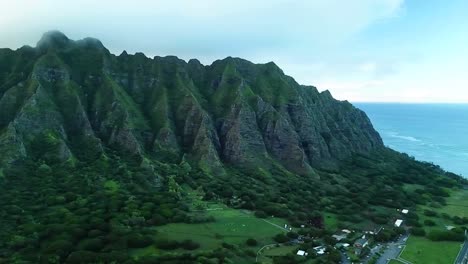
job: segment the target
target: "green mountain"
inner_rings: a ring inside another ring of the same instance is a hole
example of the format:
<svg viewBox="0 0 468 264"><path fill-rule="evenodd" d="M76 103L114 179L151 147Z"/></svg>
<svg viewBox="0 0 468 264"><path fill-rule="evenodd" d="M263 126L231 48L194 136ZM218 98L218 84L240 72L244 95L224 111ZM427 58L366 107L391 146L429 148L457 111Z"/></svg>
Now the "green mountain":
<svg viewBox="0 0 468 264"><path fill-rule="evenodd" d="M193 164L215 174L224 173L224 164L245 168L280 166L293 173L304 175L314 174L314 168L330 165L355 153L365 153L383 146L382 141L364 113L348 103L334 100L328 92L319 93L316 88L299 85L291 77L287 76L274 63L256 64L237 58L227 58L205 67L196 60L186 62L175 57L157 57L150 59L141 54L129 55L125 52L118 56L111 55L97 39L73 41L58 32L48 32L38 43L36 48L24 47L16 51L1 50L0 108L2 112L0 151L7 154L0 159L4 165L22 158L35 156L54 161L84 160L105 154L105 148L109 147L141 159L150 156L171 158L176 161L184 157ZM45 152L42 145L37 152L35 147L45 141L54 145Z"/></svg>
<svg viewBox="0 0 468 264"><path fill-rule="evenodd" d="M8 263L99 263L143 261L140 257L151 257L136 252L134 248L157 247L158 262L181 260L181 255L164 252L170 248L171 236L163 242L154 238L158 226L176 222L193 223L213 221L213 217L199 212L210 201L256 212L257 216L275 215L296 224L318 220L317 228L323 228L323 216L325 212L342 215L343 222L358 222L367 217L381 222L385 213L372 211L373 206L396 208L429 202L433 196L442 197L446 194L442 187L458 187L463 180L430 164L419 163L408 157L385 148L380 137L364 113L349 103L335 100L328 91L318 92L315 87L300 85L273 63L255 64L242 59L229 57L206 66L195 60L185 61L172 56L148 58L142 53L113 55L96 39L71 40L59 32L47 32L34 48L25 46L17 50L0 49L0 184L1 216L4 222L0 231L0 255ZM236 252L225 245L213 250L191 251L189 242L185 241L187 252L183 257L206 264L215 259L245 257L248 253ZM430 196L404 189L404 184L428 185Z"/></svg>

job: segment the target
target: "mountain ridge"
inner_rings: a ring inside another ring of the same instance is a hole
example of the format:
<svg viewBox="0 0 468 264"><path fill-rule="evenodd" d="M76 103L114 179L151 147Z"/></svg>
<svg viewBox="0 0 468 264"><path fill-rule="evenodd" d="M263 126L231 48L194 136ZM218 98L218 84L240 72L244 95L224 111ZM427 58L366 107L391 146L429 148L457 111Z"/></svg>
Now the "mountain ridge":
<svg viewBox="0 0 468 264"><path fill-rule="evenodd" d="M254 64L243 59L228 57L206 66L194 59L186 62L174 56L147 58L143 53L112 55L99 40L88 38L74 42L62 33L54 31L45 33L35 48L24 47L14 51L1 53L2 59L8 57L14 61L14 68L1 67L0 106L10 117L0 123L3 132L0 141L0 149L5 150L5 145L16 144L17 152L5 157L26 157L31 155L30 146L36 136L51 128L54 132L57 146L56 158L61 161L79 157L71 143L96 145L96 153L103 152L103 146L112 146L143 158L147 152L171 152L180 158L186 154L189 159L208 171L223 173L223 163L229 163L239 166L256 166L259 162L267 164L274 160L290 171L302 175L315 173L313 168L332 163L353 153L365 153L384 145L365 114L348 103L335 100L328 91L319 93L315 87L299 85L274 63ZM42 121L34 126L21 126L35 119ZM14 96L16 106L11 105ZM27 64L22 60L28 58Z"/></svg>

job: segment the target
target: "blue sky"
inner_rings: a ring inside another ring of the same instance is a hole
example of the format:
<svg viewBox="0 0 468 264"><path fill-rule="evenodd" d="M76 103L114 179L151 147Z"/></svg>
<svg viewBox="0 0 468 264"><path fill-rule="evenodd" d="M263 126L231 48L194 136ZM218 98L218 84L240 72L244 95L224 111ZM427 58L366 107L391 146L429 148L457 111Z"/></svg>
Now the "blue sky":
<svg viewBox="0 0 468 264"><path fill-rule="evenodd" d="M176 55L184 59L197 58L207 65L214 60L230 56L242 57L258 63L273 61L300 83L316 86L320 90L330 90L336 98L354 101L397 102L468 102L468 0L440 0L314 0L303 1L283 0L226 0L222 1L212 0L133 1L109 0L95 1L17 0L3 5L0 11L0 47L18 48L24 44L34 46L44 31L58 29L74 40L90 36L100 39L111 52L118 54L124 50L130 53L140 51L151 57L157 55Z"/></svg>

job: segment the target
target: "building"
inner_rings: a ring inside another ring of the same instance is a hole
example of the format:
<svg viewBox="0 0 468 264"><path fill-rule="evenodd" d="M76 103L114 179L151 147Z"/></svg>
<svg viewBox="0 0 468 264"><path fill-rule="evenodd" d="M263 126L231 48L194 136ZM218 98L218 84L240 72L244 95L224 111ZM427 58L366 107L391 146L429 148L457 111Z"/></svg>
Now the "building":
<svg viewBox="0 0 468 264"><path fill-rule="evenodd" d="M349 234L353 231L351 231L347 229L343 229L342 232L345 233Z"/></svg>
<svg viewBox="0 0 468 264"><path fill-rule="evenodd" d="M394 227L400 227L403 221L404 220L398 219L396 220L394 225L396 226Z"/></svg>
<svg viewBox="0 0 468 264"><path fill-rule="evenodd" d="M407 209L403 209L402 208L401 213L406 214L410 211Z"/></svg>
<svg viewBox="0 0 468 264"><path fill-rule="evenodd" d="M351 245L348 243L338 243L334 246L338 249L343 248L347 248Z"/></svg>
<svg viewBox="0 0 468 264"><path fill-rule="evenodd" d="M347 236L347 234L335 234L331 236L336 240L339 241L346 238Z"/></svg>
<svg viewBox="0 0 468 264"><path fill-rule="evenodd" d="M303 250L298 250L296 255L302 256L306 256L309 254Z"/></svg>
<svg viewBox="0 0 468 264"><path fill-rule="evenodd" d="M325 253L326 247L324 246L318 246L313 248L319 256L320 255L321 255Z"/></svg>
<svg viewBox="0 0 468 264"><path fill-rule="evenodd" d="M365 235L363 236L359 239L355 241L354 246L354 247L358 248L362 248L366 247L369 243L369 241L365 236Z"/></svg>

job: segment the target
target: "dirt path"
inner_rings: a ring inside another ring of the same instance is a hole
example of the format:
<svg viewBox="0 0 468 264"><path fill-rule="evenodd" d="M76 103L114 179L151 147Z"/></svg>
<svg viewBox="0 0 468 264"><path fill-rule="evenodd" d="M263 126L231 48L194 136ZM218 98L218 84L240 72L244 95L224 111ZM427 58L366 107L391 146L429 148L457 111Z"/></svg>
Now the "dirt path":
<svg viewBox="0 0 468 264"><path fill-rule="evenodd" d="M261 219L264 221L269 224L274 226L284 231L289 231L288 229L278 225L269 221L265 219Z"/></svg>

